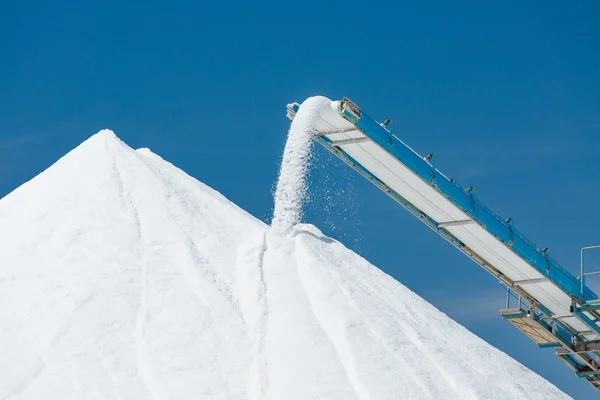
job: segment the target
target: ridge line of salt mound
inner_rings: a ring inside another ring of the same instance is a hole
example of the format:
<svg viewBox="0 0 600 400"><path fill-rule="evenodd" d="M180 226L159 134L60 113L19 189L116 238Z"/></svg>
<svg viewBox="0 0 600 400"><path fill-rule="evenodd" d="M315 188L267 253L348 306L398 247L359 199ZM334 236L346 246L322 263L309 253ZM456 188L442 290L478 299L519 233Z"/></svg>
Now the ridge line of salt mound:
<svg viewBox="0 0 600 400"><path fill-rule="evenodd" d="M90 137L97 137L114 138L118 138L112 129L102 129Z"/></svg>
<svg viewBox="0 0 600 400"><path fill-rule="evenodd" d="M279 232L287 232L295 225L301 222L303 203L307 194L306 175L308 171L311 152L312 136L315 130L314 125L319 115L319 110L326 104L332 101L322 96L314 96L304 101L291 123L280 168L274 199L275 203L272 223L272 227Z"/></svg>
<svg viewBox="0 0 600 400"><path fill-rule="evenodd" d="M5 196L0 198L4 206L15 201L18 196L27 196L26 193L38 190L33 188L45 185L49 181L53 181L55 185L52 190L54 191L58 190L57 186L65 187L69 185L73 176L77 176L81 169L79 163L82 162L89 162L90 157L95 154L94 149L108 149L112 146L130 148L123 141L119 139L113 131L109 129L103 129L89 137L48 166L41 172L31 179L23 183ZM72 169L69 173L69 179L56 179L55 176L65 174L64 169ZM115 147L108 151L112 152Z"/></svg>

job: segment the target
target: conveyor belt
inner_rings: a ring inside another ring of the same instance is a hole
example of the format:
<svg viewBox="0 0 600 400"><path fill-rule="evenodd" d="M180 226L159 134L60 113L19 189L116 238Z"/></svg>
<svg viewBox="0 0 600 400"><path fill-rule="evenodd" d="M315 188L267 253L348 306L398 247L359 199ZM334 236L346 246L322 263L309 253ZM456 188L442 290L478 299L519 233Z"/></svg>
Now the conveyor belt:
<svg viewBox="0 0 600 400"><path fill-rule="evenodd" d="M387 125L376 122L347 98L340 101L333 101L319 111L319 117L313 124L315 140L360 173L498 279L525 300L529 307L523 310L519 318L503 316L529 336L541 347L558 347L557 355L597 388L596 382L600 374L597 350L577 351L575 346L600 341L600 327L597 323L600 306L597 295L549 256L547 249L540 249L514 228L511 222L501 218L478 200L472 189L466 189L444 175L433 166L433 156L422 157L389 131ZM288 105L288 115L292 120L299 109L299 104Z"/></svg>

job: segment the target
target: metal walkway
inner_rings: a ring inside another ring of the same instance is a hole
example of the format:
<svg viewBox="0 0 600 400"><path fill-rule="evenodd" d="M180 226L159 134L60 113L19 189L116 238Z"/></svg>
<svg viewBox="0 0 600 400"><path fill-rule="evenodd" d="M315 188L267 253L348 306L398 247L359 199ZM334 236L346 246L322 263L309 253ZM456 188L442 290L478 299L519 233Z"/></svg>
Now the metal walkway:
<svg viewBox="0 0 600 400"><path fill-rule="evenodd" d="M422 157L388 130L388 120L381 124L367 115L354 103L345 97L342 101L335 101L319 110L319 117L314 124L314 139L382 190L432 229L497 278L507 288L509 300L512 294L519 300L516 307L500 310L500 315L524 333L540 347L554 347L558 357L569 365L580 376L600 390L600 302L597 295L584 285L584 280L576 277L558 264L548 253L547 249L540 249L514 228L512 221L500 217L480 202L475 196L473 188L465 188L435 169L433 155ZM300 106L296 103L288 105L288 117L293 120Z"/></svg>

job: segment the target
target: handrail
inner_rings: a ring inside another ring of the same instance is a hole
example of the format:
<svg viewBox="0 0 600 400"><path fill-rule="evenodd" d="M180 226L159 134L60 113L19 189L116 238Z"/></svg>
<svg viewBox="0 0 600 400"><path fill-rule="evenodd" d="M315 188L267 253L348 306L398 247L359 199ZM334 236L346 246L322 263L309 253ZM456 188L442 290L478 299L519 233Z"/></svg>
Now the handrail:
<svg viewBox="0 0 600 400"><path fill-rule="evenodd" d="M579 276L582 298L583 296L585 283L584 285L585 278L584 277L588 275L600 274L600 271L596 271L587 273L584 273L584 251L596 249L600 249L600 245L594 245L592 246L582 247L580 254L580 276Z"/></svg>

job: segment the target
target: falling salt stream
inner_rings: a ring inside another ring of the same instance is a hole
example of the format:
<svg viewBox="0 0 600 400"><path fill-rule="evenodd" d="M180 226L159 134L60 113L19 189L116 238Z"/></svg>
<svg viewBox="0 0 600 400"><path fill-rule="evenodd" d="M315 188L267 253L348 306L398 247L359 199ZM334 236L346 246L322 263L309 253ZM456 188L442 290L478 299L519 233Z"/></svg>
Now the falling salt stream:
<svg viewBox="0 0 600 400"><path fill-rule="evenodd" d="M306 177L311 156L312 135L314 134L314 125L319 115L319 109L331 101L325 97L317 96L309 98L303 102L290 126L280 169L274 198L275 202L272 224L272 228L283 233L287 232L295 225L301 222L304 201L307 194L307 186Z"/></svg>

